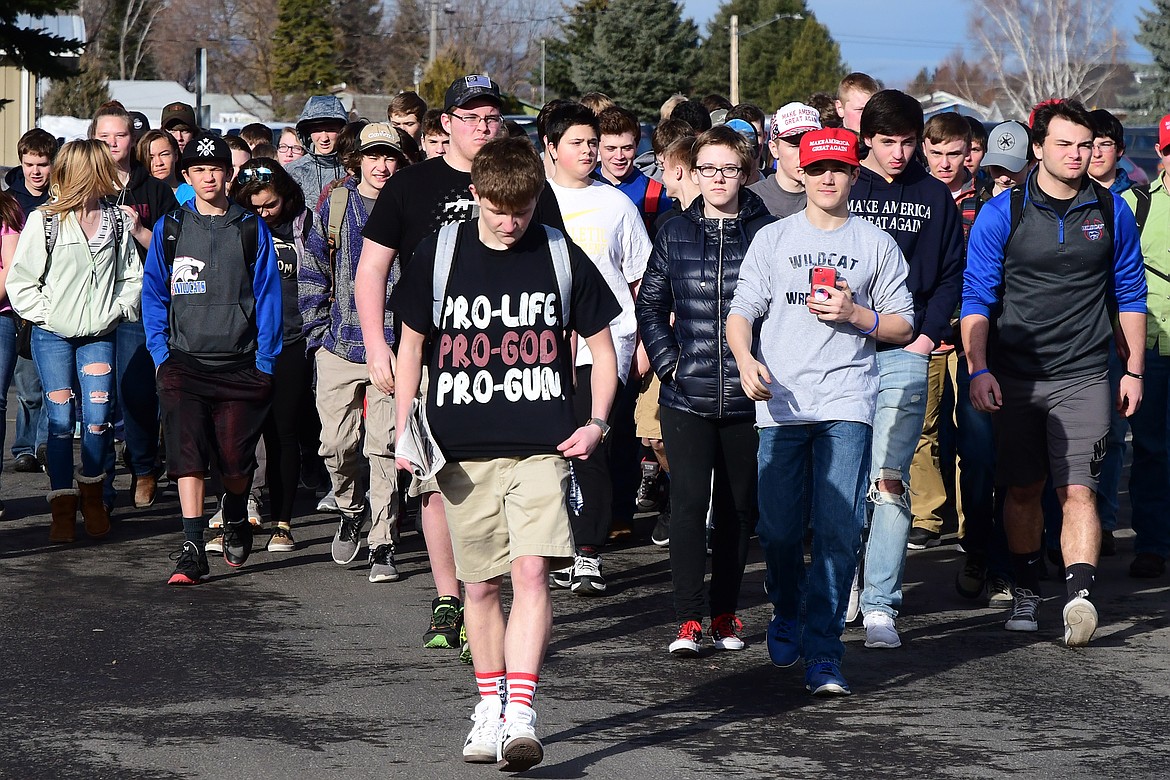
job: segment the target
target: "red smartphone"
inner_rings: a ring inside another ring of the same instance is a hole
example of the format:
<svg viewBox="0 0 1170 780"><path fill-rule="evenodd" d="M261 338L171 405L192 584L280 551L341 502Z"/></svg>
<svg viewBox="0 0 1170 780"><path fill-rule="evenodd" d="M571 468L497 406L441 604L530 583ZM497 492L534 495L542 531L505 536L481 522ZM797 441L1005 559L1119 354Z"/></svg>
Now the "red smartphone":
<svg viewBox="0 0 1170 780"><path fill-rule="evenodd" d="M810 269L810 277L811 291L814 298L819 301L827 300L828 296L823 290L817 290L816 288L821 286L836 289L837 276L836 269L827 267L814 267Z"/></svg>

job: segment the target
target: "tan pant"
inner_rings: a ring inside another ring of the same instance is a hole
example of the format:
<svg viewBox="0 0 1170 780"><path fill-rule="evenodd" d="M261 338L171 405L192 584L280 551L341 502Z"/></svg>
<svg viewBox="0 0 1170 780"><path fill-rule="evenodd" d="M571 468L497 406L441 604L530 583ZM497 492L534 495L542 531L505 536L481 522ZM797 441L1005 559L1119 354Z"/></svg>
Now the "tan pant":
<svg viewBox="0 0 1170 780"><path fill-rule="evenodd" d="M956 351L952 351L946 354L932 355L928 370L927 404L922 435L917 446L910 470L910 480L913 496L913 526L939 533L946 520L956 517L957 507L951 503L941 471L939 438L940 412L945 385L949 376L952 387L956 386L954 378L954 368L957 363Z"/></svg>
<svg viewBox="0 0 1170 780"><path fill-rule="evenodd" d="M395 428L394 396L382 393L370 382L367 365L348 361L324 349L316 351L316 403L321 422L321 442L319 453L325 460L339 508L344 514L358 514L365 508L365 468L359 449L364 435L364 454L369 463L368 471L372 525L367 538L370 548L391 543L393 530L398 520L397 472L394 454ZM363 401L365 406L365 417L363 425Z"/></svg>

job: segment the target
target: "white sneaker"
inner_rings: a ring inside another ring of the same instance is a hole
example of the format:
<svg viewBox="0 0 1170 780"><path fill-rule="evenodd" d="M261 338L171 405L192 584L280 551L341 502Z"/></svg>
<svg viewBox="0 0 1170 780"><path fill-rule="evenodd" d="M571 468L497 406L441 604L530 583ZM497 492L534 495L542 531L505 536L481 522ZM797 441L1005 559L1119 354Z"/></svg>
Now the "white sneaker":
<svg viewBox="0 0 1170 780"><path fill-rule="evenodd" d="M261 513L260 502L257 498L250 496L247 502L247 515L248 521L254 528L260 528L264 525Z"/></svg>
<svg viewBox="0 0 1170 780"><path fill-rule="evenodd" d="M543 747L535 732L536 718L534 710L526 705L510 702L505 709L503 723L499 730L498 747L499 770L509 772L524 771L540 763L543 759Z"/></svg>
<svg viewBox="0 0 1170 780"><path fill-rule="evenodd" d="M1098 625L1098 614L1094 606L1087 598L1078 595L1067 602L1063 610L1063 616L1065 627L1064 640L1066 647L1079 647L1086 646L1090 641Z"/></svg>
<svg viewBox="0 0 1170 780"><path fill-rule="evenodd" d="M340 511L337 503L336 496L333 490L329 490L318 502L317 507L317 512L335 513L339 513Z"/></svg>
<svg viewBox="0 0 1170 780"><path fill-rule="evenodd" d="M549 575L550 586L565 589L569 589L572 584L572 579L575 566L571 565L565 568L551 571Z"/></svg>
<svg viewBox="0 0 1170 780"><path fill-rule="evenodd" d="M860 580L860 564L855 571L850 590L845 619L846 623L851 623L857 620L860 614L860 600L862 590Z"/></svg>
<svg viewBox="0 0 1170 780"><path fill-rule="evenodd" d="M501 723L501 703L498 695L487 698L482 698L474 709L471 719L474 724L466 738L463 750L463 758L466 763L495 763L497 759L498 742Z"/></svg>
<svg viewBox="0 0 1170 780"><path fill-rule="evenodd" d="M864 616L864 624L866 631L865 648L896 648L901 646L901 641L895 626L895 619L887 613L881 612L872 612Z"/></svg>

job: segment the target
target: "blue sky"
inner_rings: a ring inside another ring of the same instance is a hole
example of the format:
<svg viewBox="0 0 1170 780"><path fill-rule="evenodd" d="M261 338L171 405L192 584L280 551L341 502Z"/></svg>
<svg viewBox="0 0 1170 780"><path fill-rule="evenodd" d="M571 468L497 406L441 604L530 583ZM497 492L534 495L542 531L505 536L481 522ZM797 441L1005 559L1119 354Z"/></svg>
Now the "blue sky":
<svg viewBox="0 0 1170 780"><path fill-rule="evenodd" d="M808 5L841 46L843 57L850 69L865 71L892 87L903 87L923 67L934 67L963 41L970 3L945 0L808 0ZM1151 61L1148 52L1133 40L1139 11L1149 7L1149 0L1114 0L1114 23L1129 43L1128 58L1140 62ZM693 17L705 35L706 24L720 4L718 0L683 0L685 12Z"/></svg>

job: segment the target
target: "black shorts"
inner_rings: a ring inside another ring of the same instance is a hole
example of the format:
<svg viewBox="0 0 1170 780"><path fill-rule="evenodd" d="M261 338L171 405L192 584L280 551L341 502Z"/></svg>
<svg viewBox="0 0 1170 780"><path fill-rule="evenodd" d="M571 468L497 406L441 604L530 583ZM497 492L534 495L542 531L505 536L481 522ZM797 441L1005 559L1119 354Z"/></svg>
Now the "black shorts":
<svg viewBox="0 0 1170 780"><path fill-rule="evenodd" d="M172 358L165 361L159 368L156 376L167 456L167 472L172 479L188 476L205 476L214 454L223 477L233 479L251 476L256 467L255 452L263 424L268 413L272 392L272 377L253 367L224 372L200 371Z"/></svg>
<svg viewBox="0 0 1170 780"><path fill-rule="evenodd" d="M1001 409L992 415L997 445L996 477L999 485L1021 487L1041 482L1051 473L1054 488L1080 484L1096 490L1105 452L1110 420L1111 395L1107 372L1087 376L1058 380L1030 380L998 376L1003 401Z"/></svg>

